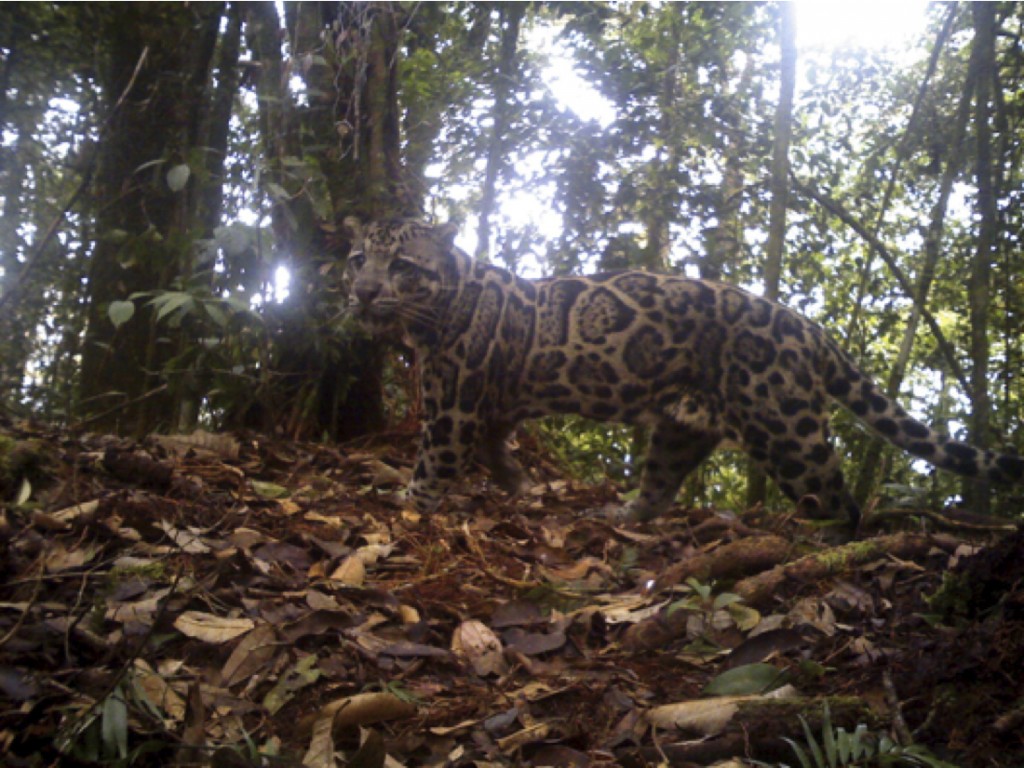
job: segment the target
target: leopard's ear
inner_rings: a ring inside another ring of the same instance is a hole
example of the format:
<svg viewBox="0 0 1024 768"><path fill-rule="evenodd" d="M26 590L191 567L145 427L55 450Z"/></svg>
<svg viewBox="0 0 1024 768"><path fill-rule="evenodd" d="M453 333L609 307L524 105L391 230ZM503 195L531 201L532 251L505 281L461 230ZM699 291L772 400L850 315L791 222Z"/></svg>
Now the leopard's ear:
<svg viewBox="0 0 1024 768"><path fill-rule="evenodd" d="M453 222L449 222L435 227L435 231L439 240L446 248L452 246L459 231L459 227L457 223Z"/></svg>
<svg viewBox="0 0 1024 768"><path fill-rule="evenodd" d="M344 217L342 224L352 242L357 242L363 239L363 223L358 217L352 216Z"/></svg>

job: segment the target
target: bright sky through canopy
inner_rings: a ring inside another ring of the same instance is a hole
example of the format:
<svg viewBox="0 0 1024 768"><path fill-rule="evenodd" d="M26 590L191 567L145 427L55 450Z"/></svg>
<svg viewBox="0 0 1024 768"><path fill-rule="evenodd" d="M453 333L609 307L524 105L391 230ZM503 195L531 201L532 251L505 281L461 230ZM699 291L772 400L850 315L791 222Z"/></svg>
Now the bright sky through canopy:
<svg viewBox="0 0 1024 768"><path fill-rule="evenodd" d="M925 27L927 2L923 0L794 0L796 8L797 41L800 48L834 49L843 47L878 48L903 45Z"/></svg>

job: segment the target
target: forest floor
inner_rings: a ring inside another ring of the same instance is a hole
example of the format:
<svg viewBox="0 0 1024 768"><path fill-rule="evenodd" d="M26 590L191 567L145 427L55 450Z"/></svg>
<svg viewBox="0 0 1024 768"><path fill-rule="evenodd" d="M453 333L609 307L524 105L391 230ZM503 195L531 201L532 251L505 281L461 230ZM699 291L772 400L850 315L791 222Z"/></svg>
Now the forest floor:
<svg viewBox="0 0 1024 768"><path fill-rule="evenodd" d="M616 500L614 488L572 483L540 456L526 452L537 482L531 493L512 501L474 475L431 516L413 513L392 496L409 478L413 436L397 435L374 444L332 446L202 434L135 441L98 435L73 436L23 424L4 428L0 437L0 568L0 765L9 766L79 765L536 766L753 765L737 758L802 765L787 738L803 749L810 764L874 765L1024 766L1024 536L1012 527L939 520L930 515L876 516L856 543L830 546L827 529L791 515L681 508L653 523L616 525L592 511ZM843 759L855 739L876 745L883 737L927 747L890 747L889 763Z"/></svg>

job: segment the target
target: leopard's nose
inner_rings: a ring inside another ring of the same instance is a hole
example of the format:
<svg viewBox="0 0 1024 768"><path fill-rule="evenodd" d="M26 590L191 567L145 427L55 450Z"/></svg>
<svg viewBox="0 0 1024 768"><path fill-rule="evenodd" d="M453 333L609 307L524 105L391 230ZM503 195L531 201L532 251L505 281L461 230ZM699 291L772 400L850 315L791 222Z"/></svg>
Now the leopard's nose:
<svg viewBox="0 0 1024 768"><path fill-rule="evenodd" d="M364 305L368 305L372 303L376 297L380 294L381 285L357 281L353 287L353 292L358 302Z"/></svg>

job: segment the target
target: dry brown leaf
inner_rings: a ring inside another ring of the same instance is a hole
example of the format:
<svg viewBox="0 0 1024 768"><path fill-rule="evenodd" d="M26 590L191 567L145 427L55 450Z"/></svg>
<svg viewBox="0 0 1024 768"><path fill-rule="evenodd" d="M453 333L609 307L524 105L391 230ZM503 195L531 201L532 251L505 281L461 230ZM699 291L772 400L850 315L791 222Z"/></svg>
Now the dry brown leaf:
<svg viewBox="0 0 1024 768"><path fill-rule="evenodd" d="M358 548L354 554L360 558L365 565L373 565L383 558L387 558L393 550L394 545L389 543L371 543Z"/></svg>
<svg viewBox="0 0 1024 768"><path fill-rule="evenodd" d="M169 728L173 728L184 719L186 709L186 702L166 681L163 677L151 668L147 662L142 659L136 659L134 663L136 683L145 694L150 703L167 716L163 722Z"/></svg>
<svg viewBox="0 0 1024 768"><path fill-rule="evenodd" d="M399 615L403 624L409 625L419 623L421 619L420 613L413 607L405 604L399 605Z"/></svg>
<svg viewBox="0 0 1024 768"><path fill-rule="evenodd" d="M301 733L311 732L315 724L326 719L332 723L334 731L349 727L366 725L409 717L416 713L416 707L413 703L405 701L390 693L382 692L372 692L343 697L328 704L318 712L304 718L298 725Z"/></svg>
<svg viewBox="0 0 1024 768"><path fill-rule="evenodd" d="M203 452L229 459L236 459L240 451L240 444L235 438L225 434L215 434L200 430L195 430L191 435L180 434L166 435L152 434L150 439L170 453L180 456L184 456L190 451Z"/></svg>
<svg viewBox="0 0 1024 768"><path fill-rule="evenodd" d="M344 521L335 515L326 515L313 511L308 511L304 514L303 519L310 522L318 522L338 530L344 526Z"/></svg>
<svg viewBox="0 0 1024 768"><path fill-rule="evenodd" d="M276 629L271 624L261 624L245 635L229 657L221 671L221 679L224 686L229 687L248 679L264 667L274 658L278 649Z"/></svg>
<svg viewBox="0 0 1024 768"><path fill-rule="evenodd" d="M378 486L390 485L407 486L411 478L411 469L407 468L395 468L378 459L374 458L367 461L366 464L371 473L373 485Z"/></svg>
<svg viewBox="0 0 1024 768"><path fill-rule="evenodd" d="M80 544L71 549L66 549L62 544L52 544L45 556L45 568L48 573L56 573L79 568L92 560L100 551L100 546L89 544Z"/></svg>
<svg viewBox="0 0 1024 768"><path fill-rule="evenodd" d="M226 540L236 547L241 549L250 550L257 546L276 541L262 532L248 527L240 527L231 532Z"/></svg>
<svg viewBox="0 0 1024 768"><path fill-rule="evenodd" d="M68 523L59 519L55 516L38 510L32 510L31 515L32 525L45 531L52 532L60 532L68 530L70 526Z"/></svg>
<svg viewBox="0 0 1024 768"><path fill-rule="evenodd" d="M341 611L342 607L335 598L320 591L315 589L310 589L305 595L306 604L315 611Z"/></svg>
<svg viewBox="0 0 1024 768"><path fill-rule="evenodd" d="M651 598L634 595L627 595L622 598L607 605L600 605L598 609L607 623L612 624L628 623L635 624L657 614L672 601L666 600L650 603Z"/></svg>
<svg viewBox="0 0 1024 768"><path fill-rule="evenodd" d="M613 572L609 565L594 557L585 557L575 561L570 565L562 567L548 567L540 566L538 569L541 574L553 581L579 581L585 578L593 569L608 576Z"/></svg>
<svg viewBox="0 0 1024 768"><path fill-rule="evenodd" d="M506 632L505 636L509 649L527 655L538 655L556 650L564 646L567 638L563 632L539 633L531 633L518 628L514 628Z"/></svg>
<svg viewBox="0 0 1024 768"><path fill-rule="evenodd" d="M165 520L159 520L156 525L163 530L169 539L173 542L184 552L188 554L205 554L210 552L210 547L201 540L200 535L197 529L193 528L189 530L181 530L177 528L171 523Z"/></svg>
<svg viewBox="0 0 1024 768"><path fill-rule="evenodd" d="M450 726L436 726L429 729L430 734L440 736L446 736L466 731L478 725L481 721L480 719L474 719L470 720L466 720Z"/></svg>
<svg viewBox="0 0 1024 768"><path fill-rule="evenodd" d="M471 665L476 673L482 676L490 674L501 674L508 668L504 658L502 643L490 628L478 620L469 620L461 623L454 632L450 648L457 657Z"/></svg>
<svg viewBox="0 0 1024 768"><path fill-rule="evenodd" d="M852 613L870 617L875 614L875 601L873 596L864 589L849 582L841 580L836 582L832 590L824 596L824 601L834 609L847 616Z"/></svg>
<svg viewBox="0 0 1024 768"><path fill-rule="evenodd" d="M185 635L207 643L218 644L226 642L253 629L255 624L251 619L243 618L228 618L195 611L186 611L176 618L173 626Z"/></svg>
<svg viewBox="0 0 1024 768"><path fill-rule="evenodd" d="M87 517L95 512L99 506L99 500L94 500L63 508L50 514L51 517L63 523L69 523L79 517Z"/></svg>
<svg viewBox="0 0 1024 768"><path fill-rule="evenodd" d="M309 747L303 757L302 764L308 768L335 768L333 729L332 716L322 716L313 725Z"/></svg>
<svg viewBox="0 0 1024 768"><path fill-rule="evenodd" d="M422 514L414 510L406 509L401 511L401 518L404 523L409 526L412 527L418 526L421 522L423 518Z"/></svg>
<svg viewBox="0 0 1024 768"><path fill-rule="evenodd" d="M501 650L501 641L488 626L477 620L468 620L460 624L453 635L451 646L453 652L460 656L477 656L488 652Z"/></svg>
<svg viewBox="0 0 1024 768"><path fill-rule="evenodd" d="M150 624L159 607L160 602L171 592L171 588L163 588L145 598L137 601L109 605L105 613L105 619L123 624L133 623Z"/></svg>
<svg viewBox="0 0 1024 768"><path fill-rule="evenodd" d="M551 726L545 722L540 722L522 729L514 733L507 737L497 740L497 744L499 748L503 753L508 754L515 752L527 745L544 739L551 733Z"/></svg>
<svg viewBox="0 0 1024 768"><path fill-rule="evenodd" d="M545 545L554 549L564 549L567 532L565 527L561 525L554 525L546 524L541 526L540 531L542 540Z"/></svg>
<svg viewBox="0 0 1024 768"><path fill-rule="evenodd" d="M303 511L303 507L292 499L281 499L276 502L276 509L285 516L293 516Z"/></svg>
<svg viewBox="0 0 1024 768"><path fill-rule="evenodd" d="M350 586L358 587L364 584L366 576L366 570L364 560L356 554L347 556L336 569L328 576L329 580L338 582Z"/></svg>
<svg viewBox="0 0 1024 768"><path fill-rule="evenodd" d="M191 760L193 755L205 744L206 736L207 711L200 682L195 678L189 686L182 736L182 748L178 755L182 758L181 763Z"/></svg>

